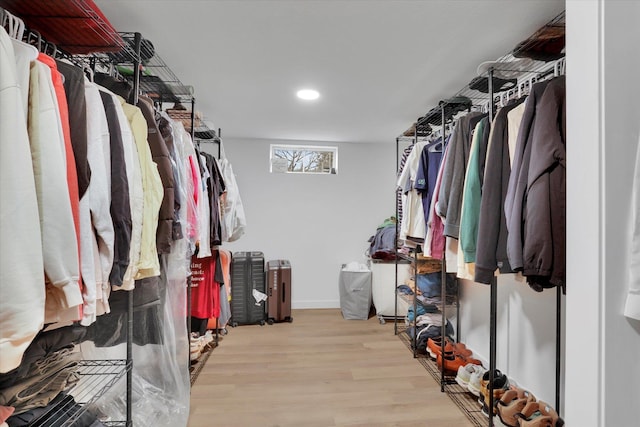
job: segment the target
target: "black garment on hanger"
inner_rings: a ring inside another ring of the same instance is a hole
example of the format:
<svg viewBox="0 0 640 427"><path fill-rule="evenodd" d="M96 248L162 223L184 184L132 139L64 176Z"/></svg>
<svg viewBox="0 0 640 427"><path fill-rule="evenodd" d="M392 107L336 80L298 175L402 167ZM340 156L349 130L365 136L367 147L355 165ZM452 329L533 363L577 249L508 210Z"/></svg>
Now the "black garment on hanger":
<svg viewBox="0 0 640 427"><path fill-rule="evenodd" d="M120 96L126 100L129 100L133 89L132 85L128 82L123 80L119 80L107 74L101 73L95 73L94 78L94 82L104 87L109 90L115 94Z"/></svg>
<svg viewBox="0 0 640 427"><path fill-rule="evenodd" d="M96 321L87 328L86 341L92 341L96 347L111 347L127 342L127 316L128 296L129 292L133 292L133 318L134 324L132 342L141 346L148 344L163 344L164 307L166 292L166 273L163 269L161 276L147 278L135 281L135 289L131 291L113 291L109 298L111 311L96 318Z"/></svg>
<svg viewBox="0 0 640 427"><path fill-rule="evenodd" d="M217 246L222 244L222 233L220 217L219 200L220 196L225 192L226 188L224 181L216 160L212 155L202 152L202 154L205 158L207 167L209 170L209 177L207 180L207 188L210 205L210 219L211 223L210 232L210 242L211 246Z"/></svg>
<svg viewBox="0 0 640 427"><path fill-rule="evenodd" d="M68 106L68 110L70 133L70 138L74 154L78 183L79 197L81 200L89 185L91 175L91 171L87 156L87 128L86 107L84 74L82 69L62 61L56 60L58 70L64 77L64 87Z"/></svg>
<svg viewBox="0 0 640 427"><path fill-rule="evenodd" d="M113 266L109 278L110 285L122 286L125 273L129 265L129 257L132 229L132 223L129 194L129 185L126 171L124 151L121 130L117 115L117 111L112 96L106 92L100 91L107 118L110 139L111 179L111 214L114 227L114 257Z"/></svg>
<svg viewBox="0 0 640 427"><path fill-rule="evenodd" d="M180 177L176 167L172 167L173 171L174 183L177 185L174 185L174 214L172 230L172 239L175 241L183 238L183 231L180 223L181 195ZM167 147L169 155L175 165L181 160L176 158L173 136L173 130L170 121L156 111L156 123Z"/></svg>
<svg viewBox="0 0 640 427"><path fill-rule="evenodd" d="M156 164L162 181L164 192L162 203L160 209L156 239L157 250L159 254L169 253L171 249L173 230L173 223L176 217L175 211L174 198L175 193L174 189L175 183L169 151L156 123L152 99L140 96L138 106L141 110L147 123L148 137L148 142L152 155L153 160Z"/></svg>

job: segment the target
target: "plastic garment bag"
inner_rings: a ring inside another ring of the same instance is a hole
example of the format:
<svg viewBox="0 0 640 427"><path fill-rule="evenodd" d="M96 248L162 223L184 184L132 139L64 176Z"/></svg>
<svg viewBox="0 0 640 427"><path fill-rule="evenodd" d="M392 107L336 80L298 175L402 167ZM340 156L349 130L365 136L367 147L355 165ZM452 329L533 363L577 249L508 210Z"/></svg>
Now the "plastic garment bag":
<svg viewBox="0 0 640 427"><path fill-rule="evenodd" d="M188 150L185 144L192 144L181 124L173 121L172 126L174 145L171 155L174 175L182 185L176 188L178 198L183 202L175 213L178 224L184 226L180 238L172 242L171 251L160 256L161 275L153 281L136 281L134 304L134 314L132 404L133 424L137 427L165 427L186 426L188 422L190 399L189 342L186 324L187 312L187 278L190 273L190 260L194 247L187 218L188 206L193 202L193 188L188 166ZM102 323L101 327L114 331L117 336L108 341L97 339L93 342L85 342L82 346L84 359L125 359L127 345L122 343L126 337L126 314L122 316L105 316L113 319L111 326ZM121 421L126 419L126 382L123 378L96 402L96 410L107 416L109 421ZM108 347L112 343L120 344Z"/></svg>
<svg viewBox="0 0 640 427"><path fill-rule="evenodd" d="M221 144L221 159L218 161L220 170L226 185L226 201L222 210L222 223L223 233L226 238L225 241L232 242L237 240L245 233L246 221L245 213L236 180L232 168L231 164L224 153L224 150Z"/></svg>
<svg viewBox="0 0 640 427"><path fill-rule="evenodd" d="M160 281L164 284L157 310L157 317L142 314L138 311L134 311L134 327L136 339L133 345L133 362L132 403L133 425L143 427L186 426L188 421L190 400L189 355L189 345L186 327L186 280L183 256L186 240L182 239L173 243L171 254L162 255L160 259L161 271ZM121 421L126 419L126 382L123 378L96 402L96 410L107 417L108 421ZM88 341L81 345L84 359L121 359L126 357L126 344L121 344L114 347L96 347ZM117 325L113 325L116 330L126 331L126 322L119 321ZM148 343L142 345L146 333ZM127 321L126 316L117 318Z"/></svg>

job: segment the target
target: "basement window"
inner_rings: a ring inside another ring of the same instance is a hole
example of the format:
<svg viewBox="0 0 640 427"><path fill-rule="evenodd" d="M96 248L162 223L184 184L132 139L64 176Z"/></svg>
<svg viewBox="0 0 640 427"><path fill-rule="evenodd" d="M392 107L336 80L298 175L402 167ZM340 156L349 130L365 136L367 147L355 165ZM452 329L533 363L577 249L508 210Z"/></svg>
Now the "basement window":
<svg viewBox="0 0 640 427"><path fill-rule="evenodd" d="M270 173L277 173L308 174L337 174L338 166L338 147L316 146L282 145L271 144L270 149Z"/></svg>

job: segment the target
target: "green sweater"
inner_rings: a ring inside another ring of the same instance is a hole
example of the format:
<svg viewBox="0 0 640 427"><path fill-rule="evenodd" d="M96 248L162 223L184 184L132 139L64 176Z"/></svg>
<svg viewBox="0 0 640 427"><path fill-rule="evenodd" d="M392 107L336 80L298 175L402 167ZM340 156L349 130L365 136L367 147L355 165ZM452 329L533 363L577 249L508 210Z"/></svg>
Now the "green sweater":
<svg viewBox="0 0 640 427"><path fill-rule="evenodd" d="M481 147L484 142L483 139L484 128L487 123L487 119L483 119L476 125L473 136L464 184L462 210L461 215L460 226L459 243L462 249L465 263L473 263L476 259L476 248L478 232L479 215L481 200L480 157Z"/></svg>

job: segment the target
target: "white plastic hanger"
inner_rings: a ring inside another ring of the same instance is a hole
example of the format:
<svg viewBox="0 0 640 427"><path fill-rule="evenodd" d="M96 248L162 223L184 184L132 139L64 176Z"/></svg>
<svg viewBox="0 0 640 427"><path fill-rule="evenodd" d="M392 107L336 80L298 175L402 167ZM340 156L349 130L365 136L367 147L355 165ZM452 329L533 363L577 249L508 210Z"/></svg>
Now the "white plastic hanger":
<svg viewBox="0 0 640 427"><path fill-rule="evenodd" d="M25 27L24 21L18 18L7 11L0 8L2 11L2 26L8 29L7 32L11 39L14 49L24 55L30 61L34 61L38 55L38 49L33 46L26 43L22 42L22 38L24 37Z"/></svg>

